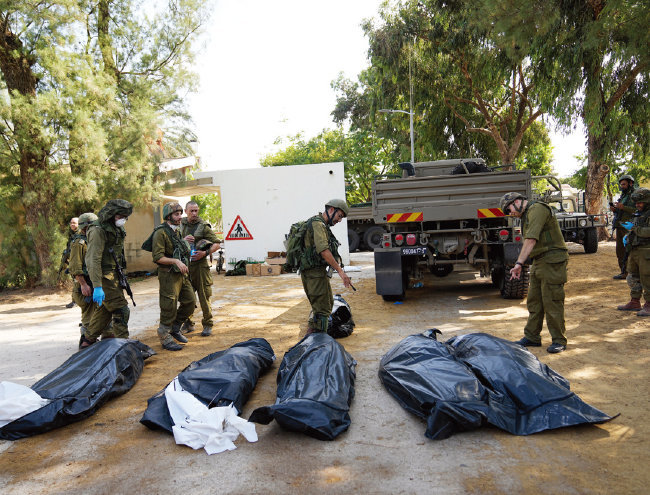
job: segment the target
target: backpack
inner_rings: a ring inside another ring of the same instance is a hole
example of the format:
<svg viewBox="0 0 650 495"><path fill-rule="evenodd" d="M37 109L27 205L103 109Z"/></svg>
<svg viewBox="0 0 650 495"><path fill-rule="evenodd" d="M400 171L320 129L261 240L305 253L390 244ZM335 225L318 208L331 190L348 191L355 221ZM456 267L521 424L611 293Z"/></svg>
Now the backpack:
<svg viewBox="0 0 650 495"><path fill-rule="evenodd" d="M301 262L305 249L304 238L305 240L305 235L310 227L313 220L313 217L307 220L297 222L291 225L289 234L286 237L285 245L286 247L286 261L284 265L284 270L288 272L297 272L300 268Z"/></svg>
<svg viewBox="0 0 650 495"><path fill-rule="evenodd" d="M156 231L164 227L164 223L160 225L156 226L150 235L143 243L140 248L146 251L151 252L152 252L153 246L153 237Z"/></svg>

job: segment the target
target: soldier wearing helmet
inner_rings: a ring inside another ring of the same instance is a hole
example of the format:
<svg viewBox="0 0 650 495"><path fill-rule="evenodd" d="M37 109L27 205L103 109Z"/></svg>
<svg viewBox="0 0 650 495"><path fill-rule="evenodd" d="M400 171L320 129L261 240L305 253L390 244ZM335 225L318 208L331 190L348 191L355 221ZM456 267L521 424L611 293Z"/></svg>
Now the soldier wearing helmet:
<svg viewBox="0 0 650 495"><path fill-rule="evenodd" d="M304 242L305 254L301 260L300 272L304 289L312 308L312 315L309 320L307 333L320 332L327 332L329 318L333 305L333 295L327 272L329 266L335 270L341 278L345 287L350 287L351 283L349 278L339 263L340 259L338 252L339 243L331 231L330 227L334 226L347 216L349 210L346 201L341 199L332 199L325 204L325 211L307 220L309 227L305 234Z"/></svg>
<svg viewBox="0 0 650 495"><path fill-rule="evenodd" d="M83 344L83 336L89 325L94 308L92 297L92 287L85 262L85 257L87 249L87 241L86 232L91 223L99 218L93 213L84 213L78 219L78 228L74 237L70 245L69 272L74 281L74 286L72 292L72 300L81 308L81 327L80 327L82 338L79 345Z"/></svg>
<svg viewBox="0 0 650 495"><path fill-rule="evenodd" d="M522 248L514 267L510 271L510 276L519 280L524 265L529 257L533 260L530 270L530 283L527 300L529 315L524 331L524 337L516 343L529 347L541 347L541 333L544 317L553 343L546 349L550 353L558 353L565 350L567 344L564 314L564 285L567 279L568 250L558 223L551 207L543 202L528 202L525 196L518 193L507 193L501 198L500 205L505 214L521 218L524 241Z"/></svg>
<svg viewBox="0 0 650 495"><path fill-rule="evenodd" d="M180 232L181 237L188 242L193 249L189 267L190 271L190 280L193 288L197 295L202 312L202 329L201 336L210 336L212 332L213 318L210 300L212 293L212 280L208 258L213 253L220 248L220 241L212 230L211 225L199 217L199 205L194 201L189 201L185 208L186 217L181 219ZM188 333L194 330L193 322L188 318L183 325L183 333Z"/></svg>
<svg viewBox="0 0 650 495"><path fill-rule="evenodd" d="M626 304L616 308L623 311L637 311L637 316L650 316L650 190L642 187L637 189L631 194L631 198L634 202L637 210L630 222L626 222L620 225L630 232L623 238L628 252L627 266L628 270L627 281L630 290L631 300ZM640 301L642 295L646 301L642 307Z"/></svg>
<svg viewBox="0 0 650 495"><path fill-rule="evenodd" d="M113 337L128 338L128 324L130 313L123 291L119 284L116 258L123 269L125 268L124 245L126 234L124 227L128 217L132 214L133 208L130 202L120 199L112 199L99 211L97 220L93 221L87 228L87 249L85 259L88 275L93 287L92 300L96 303L88 327L83 337L81 348L85 348L96 342L100 335L104 338ZM112 321L112 330L110 335L106 333L106 329Z"/></svg>
<svg viewBox="0 0 650 495"><path fill-rule="evenodd" d="M180 227L183 208L176 202L165 204L163 208L163 223L154 229L152 236L152 254L153 260L158 266L160 317L158 332L159 339L164 349L172 351L177 351L183 349L175 340L182 343L189 342L181 333L182 324L194 313L195 299L193 289L189 279L190 251L190 246L180 235Z"/></svg>
<svg viewBox="0 0 650 495"><path fill-rule="evenodd" d="M626 174L619 177L619 185L621 194L616 202L610 205L610 209L614 214L613 226L616 236L616 254L620 270L619 274L612 277L615 279L626 279L627 275L626 262L627 256L625 247L623 244L623 237L627 234L627 230L622 227L621 224L630 221L636 209L633 201L631 197L634 191L634 178L630 175Z"/></svg>

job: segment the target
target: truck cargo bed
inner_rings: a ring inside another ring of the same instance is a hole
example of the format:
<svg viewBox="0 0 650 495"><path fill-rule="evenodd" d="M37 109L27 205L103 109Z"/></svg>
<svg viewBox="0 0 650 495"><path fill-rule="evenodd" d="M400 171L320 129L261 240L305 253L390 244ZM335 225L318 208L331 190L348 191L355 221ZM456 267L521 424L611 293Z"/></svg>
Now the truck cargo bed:
<svg viewBox="0 0 650 495"><path fill-rule="evenodd" d="M399 179L380 180L373 183L373 217L376 224L387 224L389 215L423 212L421 222L473 219L478 217L477 209L498 209L500 198L507 192L518 192L526 196L530 195L531 175L529 170L514 171L481 173L472 174L411 177Z"/></svg>

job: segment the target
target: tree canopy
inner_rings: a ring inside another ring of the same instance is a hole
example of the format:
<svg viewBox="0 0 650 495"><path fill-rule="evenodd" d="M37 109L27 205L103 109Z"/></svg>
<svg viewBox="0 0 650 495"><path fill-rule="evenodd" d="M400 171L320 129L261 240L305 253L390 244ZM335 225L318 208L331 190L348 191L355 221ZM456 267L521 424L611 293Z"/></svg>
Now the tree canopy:
<svg viewBox="0 0 650 495"><path fill-rule="evenodd" d="M191 88L192 43L206 16L202 0L170 0L149 10L138 0L0 0L0 22L3 34L0 41L0 205L12 211L12 216L1 218L3 235L0 263L0 283L52 283L56 267L52 263L59 255L63 240L58 230L70 217L98 209L106 199L120 197L141 205L158 192L156 162L166 152L187 149L191 134L181 95Z"/></svg>

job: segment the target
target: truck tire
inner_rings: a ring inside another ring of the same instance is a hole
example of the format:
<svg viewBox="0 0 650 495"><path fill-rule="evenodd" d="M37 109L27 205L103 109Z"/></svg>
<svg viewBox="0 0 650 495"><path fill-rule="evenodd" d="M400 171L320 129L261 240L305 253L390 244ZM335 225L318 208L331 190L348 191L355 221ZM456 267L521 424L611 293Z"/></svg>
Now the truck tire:
<svg viewBox="0 0 650 495"><path fill-rule="evenodd" d="M598 237L597 228L593 227L594 228L589 228L585 230L584 237L583 245L585 253L589 254L596 253L598 249Z"/></svg>
<svg viewBox="0 0 650 495"><path fill-rule="evenodd" d="M359 247L360 242L360 238L358 233L352 229L348 229L348 236L349 252L351 253L356 251Z"/></svg>
<svg viewBox="0 0 650 495"><path fill-rule="evenodd" d="M374 251L376 249L381 247L383 234L385 233L384 229L380 226L374 225L367 229L364 235L364 242L367 248Z"/></svg>
<svg viewBox="0 0 650 495"><path fill-rule="evenodd" d="M510 278L510 272L511 266L506 266L502 273L500 281L500 289L501 297L505 299L524 299L527 295L529 283L529 272L527 266L522 267L521 275L519 279L514 279Z"/></svg>

